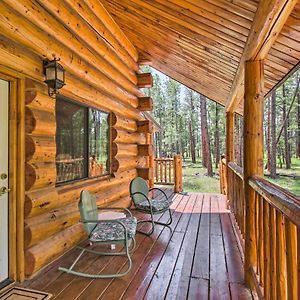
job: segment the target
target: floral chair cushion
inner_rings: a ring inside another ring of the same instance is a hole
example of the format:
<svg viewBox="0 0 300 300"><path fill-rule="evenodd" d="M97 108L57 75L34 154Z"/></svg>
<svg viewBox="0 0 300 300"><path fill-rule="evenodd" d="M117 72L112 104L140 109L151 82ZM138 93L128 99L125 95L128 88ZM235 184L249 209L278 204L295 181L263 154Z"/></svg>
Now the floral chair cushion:
<svg viewBox="0 0 300 300"><path fill-rule="evenodd" d="M166 199L164 198L162 199L150 199L150 201L152 205L152 211L155 212L161 211L169 208L172 202L170 199ZM145 200L136 205L136 208L148 211L150 211L149 201Z"/></svg>
<svg viewBox="0 0 300 300"><path fill-rule="evenodd" d="M117 241L124 240L125 238L124 232L124 228L121 224L114 222L101 222L97 224L97 226L92 231L90 235L90 240L95 242L106 241ZM126 218L118 219L118 221L121 221L125 226L127 228L128 238L133 238L136 232L137 220L135 217L128 217L130 218Z"/></svg>

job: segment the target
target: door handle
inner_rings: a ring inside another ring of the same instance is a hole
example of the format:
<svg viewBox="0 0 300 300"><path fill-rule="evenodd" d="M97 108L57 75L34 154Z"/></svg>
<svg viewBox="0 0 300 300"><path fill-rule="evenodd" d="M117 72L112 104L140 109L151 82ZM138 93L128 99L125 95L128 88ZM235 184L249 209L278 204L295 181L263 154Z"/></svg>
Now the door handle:
<svg viewBox="0 0 300 300"><path fill-rule="evenodd" d="M4 194L8 193L12 190L8 188L3 186L3 187L0 188L0 196Z"/></svg>

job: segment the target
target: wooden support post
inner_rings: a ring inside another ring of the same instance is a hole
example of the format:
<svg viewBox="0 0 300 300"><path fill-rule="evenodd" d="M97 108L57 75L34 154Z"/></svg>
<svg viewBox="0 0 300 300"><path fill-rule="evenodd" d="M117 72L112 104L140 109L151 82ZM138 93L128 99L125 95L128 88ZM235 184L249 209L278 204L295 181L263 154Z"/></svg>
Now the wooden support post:
<svg viewBox="0 0 300 300"><path fill-rule="evenodd" d="M138 151L138 156L153 156L152 145L150 144L144 144L142 145L137 145Z"/></svg>
<svg viewBox="0 0 300 300"><path fill-rule="evenodd" d="M227 192L227 196L226 194L227 200L227 207L229 206L230 200L234 200L229 198L231 194L232 196L232 193L230 193L230 189L232 191L233 186L232 186L234 183L230 181L230 173L229 175L230 170L228 164L228 163L233 161L234 159L234 112L230 111L226 112L226 172Z"/></svg>
<svg viewBox="0 0 300 300"><path fill-rule="evenodd" d="M144 178L142 179L148 180L153 177L153 171L152 169L148 167L142 168L139 167L135 169L137 169L138 176Z"/></svg>
<svg viewBox="0 0 300 300"><path fill-rule="evenodd" d="M245 89L244 112L244 192L246 208L245 233L245 278L246 284L253 289L252 271L253 267L256 267L257 262L257 258L255 230L255 192L249 185L249 178L254 175L263 176L263 94L263 84L264 80L263 71L263 61L247 61L245 65Z"/></svg>
<svg viewBox="0 0 300 300"><path fill-rule="evenodd" d="M175 181L174 192L177 193L182 192L182 156L180 155L175 155L174 158L174 183Z"/></svg>

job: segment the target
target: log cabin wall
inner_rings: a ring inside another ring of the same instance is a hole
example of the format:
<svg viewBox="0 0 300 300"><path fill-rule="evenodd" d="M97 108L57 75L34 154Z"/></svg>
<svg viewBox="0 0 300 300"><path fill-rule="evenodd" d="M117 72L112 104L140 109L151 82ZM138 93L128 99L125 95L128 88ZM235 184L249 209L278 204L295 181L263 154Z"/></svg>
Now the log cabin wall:
<svg viewBox="0 0 300 300"><path fill-rule="evenodd" d="M139 74L138 53L104 8L101 3L96 1L56 0L47 1L35 0L6 0L0 2L0 65L10 68L26 76L26 114L25 119L26 160L25 187L26 191L24 237L25 276L30 277L46 265L71 248L86 236L79 220L77 205L81 189L86 189L96 194L99 205L130 206L129 183L138 173L147 178L151 172L147 165L147 151L146 134L151 130L151 124L139 123L145 119L140 112L152 106L151 99L145 97L138 88L151 86L152 79L150 75ZM98 178L88 179L56 187L56 136L55 99L49 97L44 83L43 66L42 61L46 58L59 58L66 71L66 85L59 94L78 102L111 113L111 166L113 174L107 178Z"/></svg>

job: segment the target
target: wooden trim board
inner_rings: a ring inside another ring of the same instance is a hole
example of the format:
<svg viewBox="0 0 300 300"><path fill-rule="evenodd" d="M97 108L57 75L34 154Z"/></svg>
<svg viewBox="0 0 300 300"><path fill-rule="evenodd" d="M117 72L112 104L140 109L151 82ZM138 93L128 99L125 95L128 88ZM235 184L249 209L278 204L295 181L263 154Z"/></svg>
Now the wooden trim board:
<svg viewBox="0 0 300 300"><path fill-rule="evenodd" d="M10 85L9 114L9 187L11 191L9 195L9 279L16 281L24 281L24 216L25 184L25 124L24 120L25 116L25 79L22 74L20 74L0 65L0 78L9 81Z"/></svg>

